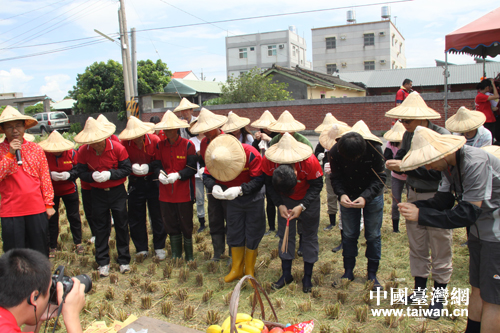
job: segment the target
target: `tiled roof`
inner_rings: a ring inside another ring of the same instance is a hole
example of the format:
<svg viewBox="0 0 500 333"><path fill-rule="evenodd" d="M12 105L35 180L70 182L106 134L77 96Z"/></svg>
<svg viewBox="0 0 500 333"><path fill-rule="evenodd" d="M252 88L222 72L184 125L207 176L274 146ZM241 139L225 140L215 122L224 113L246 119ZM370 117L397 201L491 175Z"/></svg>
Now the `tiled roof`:
<svg viewBox="0 0 500 333"><path fill-rule="evenodd" d="M172 76L172 79L182 79L191 73L193 71L181 71L179 72L174 72Z"/></svg>

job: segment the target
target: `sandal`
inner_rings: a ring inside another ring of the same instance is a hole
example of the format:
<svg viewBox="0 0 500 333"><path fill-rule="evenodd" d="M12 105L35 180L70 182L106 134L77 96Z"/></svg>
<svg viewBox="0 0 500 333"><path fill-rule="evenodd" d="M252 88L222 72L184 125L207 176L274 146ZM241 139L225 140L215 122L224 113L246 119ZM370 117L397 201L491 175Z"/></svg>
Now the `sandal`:
<svg viewBox="0 0 500 333"><path fill-rule="evenodd" d="M49 258L55 258L55 254L57 250L58 249L52 248L49 250Z"/></svg>
<svg viewBox="0 0 500 333"><path fill-rule="evenodd" d="M85 250L84 246L80 244L81 245L77 245L76 248L76 253L79 254L84 254Z"/></svg>

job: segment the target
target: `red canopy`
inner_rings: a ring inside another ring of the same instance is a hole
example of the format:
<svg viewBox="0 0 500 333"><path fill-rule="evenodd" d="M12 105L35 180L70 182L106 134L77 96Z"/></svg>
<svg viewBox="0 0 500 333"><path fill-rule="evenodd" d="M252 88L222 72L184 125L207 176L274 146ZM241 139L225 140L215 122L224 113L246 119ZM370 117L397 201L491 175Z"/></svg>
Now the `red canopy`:
<svg viewBox="0 0 500 333"><path fill-rule="evenodd" d="M500 7L467 25L445 36L446 44L445 51L455 53L465 53L479 56L484 58L487 56L494 57L500 53Z"/></svg>

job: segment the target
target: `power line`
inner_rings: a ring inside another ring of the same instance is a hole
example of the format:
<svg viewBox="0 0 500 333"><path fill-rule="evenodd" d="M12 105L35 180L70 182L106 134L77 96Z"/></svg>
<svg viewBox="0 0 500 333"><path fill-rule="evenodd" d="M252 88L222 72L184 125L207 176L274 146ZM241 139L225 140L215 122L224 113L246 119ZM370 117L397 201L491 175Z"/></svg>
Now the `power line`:
<svg viewBox="0 0 500 333"><path fill-rule="evenodd" d="M20 16L45 8L61 2L65 1L67 0L60 0L55 2L29 11L15 15L7 18L1 19L0 20L1 21L7 20Z"/></svg>
<svg viewBox="0 0 500 333"><path fill-rule="evenodd" d="M98 36L91 36L93 37L76 38L78 39L66 40L57 42L53 42L37 44L22 46L16 46L12 47L0 48L0 50L6 50L15 49L26 48L43 46L57 44L67 43L77 41L101 38ZM107 36L117 37L120 35L117 33L111 33Z"/></svg>

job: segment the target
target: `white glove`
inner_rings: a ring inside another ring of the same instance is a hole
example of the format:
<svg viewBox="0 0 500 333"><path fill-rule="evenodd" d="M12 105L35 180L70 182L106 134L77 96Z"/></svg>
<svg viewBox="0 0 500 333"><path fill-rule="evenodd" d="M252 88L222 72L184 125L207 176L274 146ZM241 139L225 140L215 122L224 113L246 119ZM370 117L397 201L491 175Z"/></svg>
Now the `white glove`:
<svg viewBox="0 0 500 333"><path fill-rule="evenodd" d="M102 177L100 172L96 171L95 170L92 174L92 179L93 177L94 181L98 182L102 182Z"/></svg>
<svg viewBox="0 0 500 333"><path fill-rule="evenodd" d="M69 179L70 177L70 173L65 171L63 172L61 172L59 178L60 176L60 180L64 181Z"/></svg>
<svg viewBox="0 0 500 333"><path fill-rule="evenodd" d="M60 173L58 172L50 172L51 176L51 179L55 181L57 181L61 180Z"/></svg>
<svg viewBox="0 0 500 333"><path fill-rule="evenodd" d="M170 184L169 183L168 179L165 175L164 177L164 174L160 173L159 176L159 181L164 185Z"/></svg>
<svg viewBox="0 0 500 333"><path fill-rule="evenodd" d="M225 200L224 192L223 192L221 187L219 186L221 185L215 185L212 190L212 194L214 197L215 198L221 200Z"/></svg>
<svg viewBox="0 0 500 333"><path fill-rule="evenodd" d="M224 196L226 200L233 200L240 195L241 191L241 187L237 186L238 187L231 187L227 189L224 193Z"/></svg>
<svg viewBox="0 0 500 333"><path fill-rule="evenodd" d="M324 166L324 171L326 174L330 174L331 172L331 170L330 163L325 163Z"/></svg>
<svg viewBox="0 0 500 333"><path fill-rule="evenodd" d="M320 162L324 159L325 155L324 153L319 153L317 158Z"/></svg>
<svg viewBox="0 0 500 333"><path fill-rule="evenodd" d="M109 171L103 171L100 173L102 181L100 182L105 182L109 180L111 176L111 172Z"/></svg>
<svg viewBox="0 0 500 333"><path fill-rule="evenodd" d="M142 175L142 170L139 164L138 163L134 163L132 166L132 172L136 175Z"/></svg>
<svg viewBox="0 0 500 333"><path fill-rule="evenodd" d="M147 164L142 164L140 167L142 171L143 175L145 175L149 173L149 165Z"/></svg>
<svg viewBox="0 0 500 333"><path fill-rule="evenodd" d="M203 167L199 169L198 172L198 176L201 178L203 178L203 174L204 174L205 167Z"/></svg>
<svg viewBox="0 0 500 333"><path fill-rule="evenodd" d="M182 177L178 174L180 173L170 173L169 175L168 173L167 181L171 184L175 183L175 182L181 178Z"/></svg>

